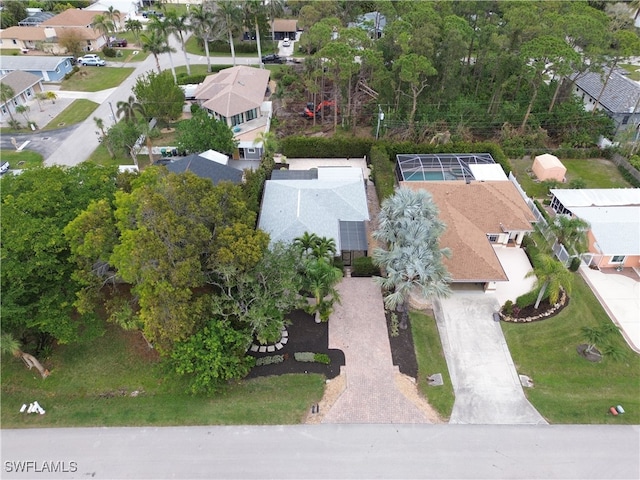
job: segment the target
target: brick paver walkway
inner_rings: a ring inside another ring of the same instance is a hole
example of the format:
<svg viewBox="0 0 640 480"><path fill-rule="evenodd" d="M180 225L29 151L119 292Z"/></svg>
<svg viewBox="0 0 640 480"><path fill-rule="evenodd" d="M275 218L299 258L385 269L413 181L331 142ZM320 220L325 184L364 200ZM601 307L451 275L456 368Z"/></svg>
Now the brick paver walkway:
<svg viewBox="0 0 640 480"><path fill-rule="evenodd" d="M393 366L380 288L369 278L348 278L342 280L338 287L343 304L336 306L329 323L329 346L344 351L346 364L341 372L346 375L346 389L323 418L322 423L430 423L424 414L396 388L394 377L398 369Z"/></svg>

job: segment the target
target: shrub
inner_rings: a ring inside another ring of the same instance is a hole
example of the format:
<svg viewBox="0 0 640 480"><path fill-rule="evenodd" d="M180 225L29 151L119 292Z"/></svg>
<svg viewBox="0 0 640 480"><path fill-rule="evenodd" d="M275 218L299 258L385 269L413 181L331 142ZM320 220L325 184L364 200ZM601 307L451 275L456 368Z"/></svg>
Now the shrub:
<svg viewBox="0 0 640 480"><path fill-rule="evenodd" d="M330 358L327 354L323 354L317 353L315 354L314 355L314 362L329 365L331 362Z"/></svg>
<svg viewBox="0 0 640 480"><path fill-rule="evenodd" d="M338 256L334 257L332 262L333 266L341 270L345 269L344 268L344 264L343 260L341 256Z"/></svg>
<svg viewBox="0 0 640 480"><path fill-rule="evenodd" d="M294 355L295 360L301 362L314 362L315 360L315 355L317 355L312 352L295 352Z"/></svg>
<svg viewBox="0 0 640 480"><path fill-rule="evenodd" d="M192 75L190 76L185 73L180 73L182 74L177 75L177 81L178 85L199 84L203 82L206 77L206 74L196 75Z"/></svg>
<svg viewBox="0 0 640 480"><path fill-rule="evenodd" d="M640 187L640 181L637 180L626 168L621 165L617 165L618 170L625 180L631 184L633 186L637 188Z"/></svg>
<svg viewBox="0 0 640 480"><path fill-rule="evenodd" d="M398 317L396 312L392 312L390 315L390 336L393 337L398 337L399 335L399 324Z"/></svg>
<svg viewBox="0 0 640 480"><path fill-rule="evenodd" d="M569 270L572 272L576 272L579 268L581 263L581 261L579 257L573 257L569 266Z"/></svg>
<svg viewBox="0 0 640 480"><path fill-rule="evenodd" d="M394 163L390 158L390 155L384 147L376 145L371 148L370 155L370 160L372 167L372 173L378 198L380 202L386 198L392 196L394 193L395 182Z"/></svg>
<svg viewBox="0 0 640 480"><path fill-rule="evenodd" d="M506 315L510 316L513 314L514 306L513 302L511 300L507 300L504 305L502 309L502 313Z"/></svg>
<svg viewBox="0 0 640 480"><path fill-rule="evenodd" d="M535 289L521 296L516 299L516 305L521 309L534 305L537 299L540 290L536 287ZM548 298L548 288L543 297L543 300Z"/></svg>
<svg viewBox="0 0 640 480"><path fill-rule="evenodd" d="M374 265L371 257L357 257L353 262L352 267L352 276L357 276L368 277L380 274L379 268Z"/></svg>
<svg viewBox="0 0 640 480"><path fill-rule="evenodd" d="M281 363L285 360L283 355L271 355L273 356L269 356L258 358L257 357L256 362L255 361L256 366L260 366L274 364Z"/></svg>
<svg viewBox="0 0 640 480"><path fill-rule="evenodd" d="M115 58L116 56L116 50L113 48L109 47L105 45L102 49L103 54L107 57L110 58Z"/></svg>
<svg viewBox="0 0 640 480"><path fill-rule="evenodd" d="M586 188L586 183L583 179L579 178L576 178L569 183L569 188L574 189L582 189Z"/></svg>

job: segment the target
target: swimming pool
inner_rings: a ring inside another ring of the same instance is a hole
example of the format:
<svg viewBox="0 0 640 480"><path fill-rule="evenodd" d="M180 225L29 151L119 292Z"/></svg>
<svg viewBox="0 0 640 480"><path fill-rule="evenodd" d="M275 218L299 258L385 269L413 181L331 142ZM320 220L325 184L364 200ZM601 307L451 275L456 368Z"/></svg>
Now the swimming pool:
<svg viewBox="0 0 640 480"><path fill-rule="evenodd" d="M435 181L452 180L456 180L455 176L448 172L443 172L440 170L434 170L430 171L405 172L406 177L404 181Z"/></svg>

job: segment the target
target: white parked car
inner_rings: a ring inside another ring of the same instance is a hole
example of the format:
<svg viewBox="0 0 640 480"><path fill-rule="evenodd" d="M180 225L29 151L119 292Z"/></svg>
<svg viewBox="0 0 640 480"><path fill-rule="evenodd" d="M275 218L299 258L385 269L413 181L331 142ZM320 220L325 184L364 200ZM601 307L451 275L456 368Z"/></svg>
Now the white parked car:
<svg viewBox="0 0 640 480"><path fill-rule="evenodd" d="M291 44L290 39L288 38L284 38L283 43L282 41L282 46L285 47L289 47Z"/></svg>
<svg viewBox="0 0 640 480"><path fill-rule="evenodd" d="M95 54L88 54L84 56L77 59L77 63L83 66L105 66L106 62L97 55Z"/></svg>

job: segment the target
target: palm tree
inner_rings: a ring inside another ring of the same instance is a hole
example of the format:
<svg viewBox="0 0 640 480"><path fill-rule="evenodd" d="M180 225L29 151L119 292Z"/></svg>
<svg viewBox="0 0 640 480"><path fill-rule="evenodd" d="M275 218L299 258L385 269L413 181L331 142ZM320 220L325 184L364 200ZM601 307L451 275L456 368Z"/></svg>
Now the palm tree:
<svg viewBox="0 0 640 480"><path fill-rule="evenodd" d="M220 26L227 31L230 48L233 64L234 67L236 64L235 48L234 43L234 33L240 29L242 24L242 10L239 8L238 3L232 0L221 0L217 2L216 1L217 9L214 15Z"/></svg>
<svg viewBox="0 0 640 480"><path fill-rule="evenodd" d="M144 118L144 112L142 104L136 102L136 98L132 95L130 95L127 101L118 101L116 105L117 108L116 113L117 117L123 116L124 120L131 121L136 118L136 114L141 114Z"/></svg>
<svg viewBox="0 0 640 480"><path fill-rule="evenodd" d="M310 254L313 250L314 246L318 243L319 237L314 233L304 232L302 236L297 237L293 240L293 244L299 251L302 256L306 256Z"/></svg>
<svg viewBox="0 0 640 480"><path fill-rule="evenodd" d="M151 30L149 34L143 34L140 36L143 46L142 45L143 51L152 53L156 61L156 65L159 73L162 73L158 55L165 53L171 50L171 47L168 45L166 37L154 30ZM175 72L173 72L174 78L175 80ZM173 64L172 69L173 71Z"/></svg>
<svg viewBox="0 0 640 480"><path fill-rule="evenodd" d="M106 134L104 127L104 122L102 118L97 117L93 117L94 122L95 122L101 133L101 143L103 143L107 149L111 159L115 158L115 156L110 144L110 142L106 142L104 141L107 135Z"/></svg>
<svg viewBox="0 0 640 480"><path fill-rule="evenodd" d="M335 302L340 302L339 292L334 288L342 278L342 271L328 263L325 258L313 259L306 262L304 272L304 288L314 296L315 303L309 306L307 310L309 314L315 314L316 322L327 321L333 309Z"/></svg>
<svg viewBox="0 0 640 480"><path fill-rule="evenodd" d="M15 91L11 86L1 82L0 87L0 100L4 106L6 103L6 108L10 116L12 123L15 123L15 119L13 116L9 103L15 96Z"/></svg>
<svg viewBox="0 0 640 480"><path fill-rule="evenodd" d="M175 51L175 49L171 48L168 43L168 39L173 32L173 28L168 18L164 19L159 18L154 16L148 24L147 29L159 37L164 39L166 46L165 52L169 54L170 66L175 83L177 83L177 78L173 62L171 53Z"/></svg>
<svg viewBox="0 0 640 480"><path fill-rule="evenodd" d="M588 245L587 232L591 226L588 222L577 217L572 217L568 215L557 215L549 226L552 232L556 235L558 243L564 245L567 249L571 249L578 254L585 253L588 249Z"/></svg>
<svg viewBox="0 0 640 480"><path fill-rule="evenodd" d="M133 19L127 19L125 22L125 30L132 32L135 38L138 45L140 45L140 39L139 37L140 33L143 29L143 25L139 20Z"/></svg>
<svg viewBox="0 0 640 480"><path fill-rule="evenodd" d="M244 22L246 27L250 31L255 27L258 58L261 65L262 65L261 61L262 57L261 51L260 28L260 23L264 18L264 7L261 0L245 0L243 7L245 19Z"/></svg>
<svg viewBox="0 0 640 480"><path fill-rule="evenodd" d="M213 35L213 23L214 19L212 11L205 5L199 5L190 10L190 17L193 30L195 35L203 41L207 60L207 69L208 73L211 73L211 64L209 50L209 42Z"/></svg>
<svg viewBox="0 0 640 480"><path fill-rule="evenodd" d="M105 44L107 41L107 34L115 30L115 26L113 21L109 19L106 15L99 14L94 17L92 23L92 28L96 31L100 32L105 38Z"/></svg>
<svg viewBox="0 0 640 480"><path fill-rule="evenodd" d="M267 6L271 29L271 35L272 41L275 41L274 28L274 20L279 17L283 16L284 10L285 5L283 0L270 0Z"/></svg>
<svg viewBox="0 0 640 480"><path fill-rule="evenodd" d="M120 30L119 29L121 17L121 12L113 6L109 6L107 10L105 11L104 15L107 19L111 21L114 26L114 31Z"/></svg>
<svg viewBox="0 0 640 480"><path fill-rule="evenodd" d="M273 160L274 155L278 147L278 142L275 135L272 131L264 131L259 133L256 137L254 141L254 145L262 144L262 156L264 160Z"/></svg>
<svg viewBox="0 0 640 480"><path fill-rule="evenodd" d="M604 352L608 350L613 353L613 358L621 356L621 353L618 348L614 347L608 348L610 345L605 343L608 338L614 333L619 331L617 327L611 322L604 322L598 327L583 326L580 331L587 342L587 347L584 353L595 353L594 350L598 344L603 346L601 353L604 354Z"/></svg>
<svg viewBox="0 0 640 480"><path fill-rule="evenodd" d="M446 226L438 218L438 212L430 194L423 190L417 191L401 188L395 194L384 201L378 219L378 228L372 236L386 244L386 248L376 248L373 253L373 263L385 270L387 276L375 278L376 282L381 285L386 293L384 300L385 306L400 313L400 328L407 329L408 303L411 294L417 287L425 298L444 297L450 295L449 283L450 277L442 262L442 257L449 254L448 250L439 248L439 238Z"/></svg>
<svg viewBox="0 0 640 480"><path fill-rule="evenodd" d="M46 378L50 374L49 370L45 369L39 361L33 356L21 350L21 345L19 341L14 338L10 333L3 333L0 337L0 353L4 354L9 353L13 355L14 357L19 358L24 362L28 369L35 367L41 374L42 378Z"/></svg>
<svg viewBox="0 0 640 480"><path fill-rule="evenodd" d="M23 115L28 124L31 123L28 113L30 111L30 107L26 105L17 105L15 109L17 113L19 113Z"/></svg>
<svg viewBox="0 0 640 480"><path fill-rule="evenodd" d="M190 77L191 71L188 55L187 56L184 34L188 32L190 28L187 15L179 15L174 11L170 11L167 15L167 21L169 24L170 30L180 42L184 57L187 73Z"/></svg>
<svg viewBox="0 0 640 480"><path fill-rule="evenodd" d="M558 302L560 294L563 289L567 294L571 293L573 281L573 275L561 262L546 254L539 254L534 259L534 270L528 273L526 277L536 276L536 288L541 288L535 304L533 308L537 309L546 292L548 291L550 304L554 304Z"/></svg>
<svg viewBox="0 0 640 480"><path fill-rule="evenodd" d="M336 244L334 239L325 237L319 237L316 243L312 247L312 252L313 256L317 259L324 259L331 263L336 254Z"/></svg>

